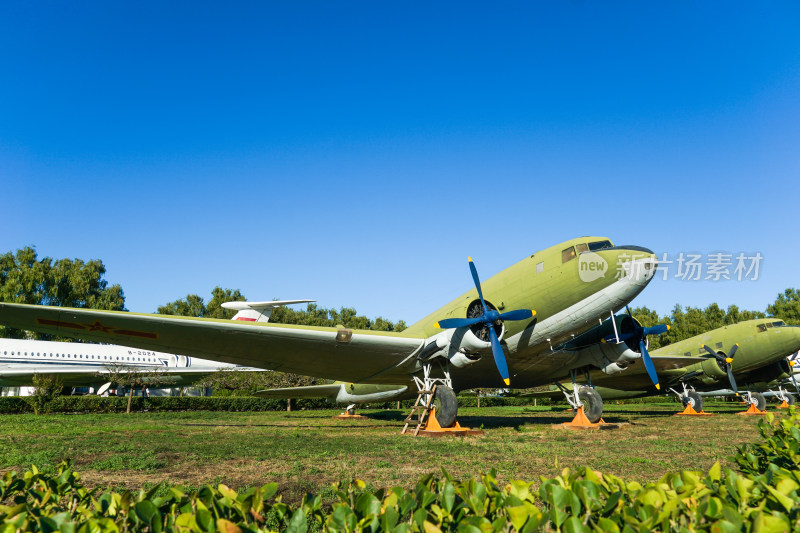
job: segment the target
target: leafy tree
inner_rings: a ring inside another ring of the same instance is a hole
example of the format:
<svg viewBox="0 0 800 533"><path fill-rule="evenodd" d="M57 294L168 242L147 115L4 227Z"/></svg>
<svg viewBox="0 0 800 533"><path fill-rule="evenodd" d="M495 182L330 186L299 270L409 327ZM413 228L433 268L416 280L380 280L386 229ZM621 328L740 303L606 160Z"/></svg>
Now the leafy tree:
<svg viewBox="0 0 800 533"><path fill-rule="evenodd" d="M0 301L29 304L112 310L124 310L124 296L121 286L117 284L109 286L104 277L106 270L101 260L61 259L55 260L49 257L39 259L36 250L30 246L0 255ZM0 328L0 337L43 339L49 340L60 339L51 335L27 332L10 328Z"/></svg>
<svg viewBox="0 0 800 533"><path fill-rule="evenodd" d="M27 398L29 403L34 410L34 413L38 415L48 412L52 401L61 394L63 387L61 380L55 376L34 374L32 379L33 387L33 394Z"/></svg>
<svg viewBox="0 0 800 533"><path fill-rule="evenodd" d="M150 387L155 388L169 381L169 376L166 371L161 367L144 368L125 364L112 363L105 366L105 371L102 376L116 387L128 388L128 399L126 413L130 415L133 392L135 388L141 388Z"/></svg>
<svg viewBox="0 0 800 533"><path fill-rule="evenodd" d="M787 324L800 325L800 290L793 288L787 288L783 293L778 295L774 303L767 307L767 313L777 318L784 320Z"/></svg>
<svg viewBox="0 0 800 533"><path fill-rule="evenodd" d="M225 368L200 380L198 384L204 387L214 388L214 395L227 396L235 396L250 395L260 390L271 388L281 388L314 385L322 382L322 380L302 375L271 371L256 372L252 371L242 371L231 368Z"/></svg>
<svg viewBox="0 0 800 533"><path fill-rule="evenodd" d="M183 298L158 307L157 312L159 314L226 319L231 319L236 313L236 311L223 308L221 304L228 301L242 301L246 299L239 290L223 289L218 286L212 290L212 298L206 306L203 298L195 294L190 294Z"/></svg>
<svg viewBox="0 0 800 533"><path fill-rule="evenodd" d="M338 310L319 308L315 303L309 303L305 311L299 311L285 307L281 307L274 310L270 318L270 322L314 326L333 327L342 326L350 329L354 329L402 332L407 327L405 322L401 320L395 324L381 317L372 320L362 315L358 315L355 309L342 307Z"/></svg>

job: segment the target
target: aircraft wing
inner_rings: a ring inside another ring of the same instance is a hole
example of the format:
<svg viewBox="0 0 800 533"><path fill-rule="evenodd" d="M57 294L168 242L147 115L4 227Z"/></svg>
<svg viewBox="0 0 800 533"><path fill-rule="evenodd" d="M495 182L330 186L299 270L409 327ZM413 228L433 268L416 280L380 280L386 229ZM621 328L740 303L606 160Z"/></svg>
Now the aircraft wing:
<svg viewBox="0 0 800 533"><path fill-rule="evenodd" d="M413 355L422 347L424 339L405 336L395 333L280 324L260 322L245 322L187 317L0 303L0 323L11 327L171 353L175 353L246 366L318 377L368 383L405 383L408 379L409 369L415 362Z"/></svg>
<svg viewBox="0 0 800 533"><path fill-rule="evenodd" d="M343 386L339 383L337 384L329 384L294 387L271 389L257 391L254 395L258 397L266 398L289 399L329 398L335 398Z"/></svg>
<svg viewBox="0 0 800 533"><path fill-rule="evenodd" d="M591 378L594 385L620 390L638 391L655 390L642 361L638 359L630 364L627 369L617 374L606 374L598 370L591 373ZM702 357L687 356L655 355L651 354L651 358L656 369L662 388L675 382L686 373L685 367L704 362L708 358Z"/></svg>

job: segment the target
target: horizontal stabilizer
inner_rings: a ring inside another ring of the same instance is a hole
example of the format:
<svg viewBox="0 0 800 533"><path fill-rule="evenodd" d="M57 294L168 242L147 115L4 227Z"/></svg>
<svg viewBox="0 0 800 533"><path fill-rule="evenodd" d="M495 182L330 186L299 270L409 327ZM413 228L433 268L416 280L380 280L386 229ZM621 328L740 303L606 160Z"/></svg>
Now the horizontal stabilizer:
<svg viewBox="0 0 800 533"><path fill-rule="evenodd" d="M237 301L225 302L221 304L223 308L230 309L238 311L232 320L239 320L257 322L268 322L271 314L274 309L281 306L302 303L308 303L315 302L315 300L305 299L297 300L281 300L254 302L242 301Z"/></svg>

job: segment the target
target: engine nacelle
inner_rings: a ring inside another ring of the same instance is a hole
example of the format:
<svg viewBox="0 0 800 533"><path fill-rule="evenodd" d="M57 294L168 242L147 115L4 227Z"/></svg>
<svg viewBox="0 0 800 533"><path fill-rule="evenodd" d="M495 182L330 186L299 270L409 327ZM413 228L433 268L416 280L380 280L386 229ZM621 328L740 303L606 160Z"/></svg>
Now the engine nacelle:
<svg viewBox="0 0 800 533"><path fill-rule="evenodd" d="M456 352L460 352L471 355L479 354L482 351L491 349L491 342L480 339L470 328L463 327L453 330L448 349L448 356L452 356ZM504 325L497 339L502 339L505 331Z"/></svg>
<svg viewBox="0 0 800 533"><path fill-rule="evenodd" d="M436 357L442 357L447 358L451 365L457 368L462 368L475 363L481 359L481 350L491 350L491 343L482 340L478 337L468 328L447 329L429 339L426 345L417 356L420 361L428 361Z"/></svg>
<svg viewBox="0 0 800 533"><path fill-rule="evenodd" d="M727 380L727 371L721 368L716 358L709 358L701 363L701 370L703 374L699 378L700 381L705 384L713 384L723 379Z"/></svg>
<svg viewBox="0 0 800 533"><path fill-rule="evenodd" d="M626 364L614 363L610 363L604 367L600 368L602 372L611 375L616 374L622 372L627 369L628 365Z"/></svg>
<svg viewBox="0 0 800 533"><path fill-rule="evenodd" d="M468 354L460 351L456 351L449 359L451 365L457 368L463 368L478 362L482 357L478 354Z"/></svg>
<svg viewBox="0 0 800 533"><path fill-rule="evenodd" d="M591 359L597 367L603 368L610 363L616 363L620 365L622 369L626 368L628 363L640 358L640 354L629 348L625 343L615 344L598 343L583 349L579 352L581 355Z"/></svg>

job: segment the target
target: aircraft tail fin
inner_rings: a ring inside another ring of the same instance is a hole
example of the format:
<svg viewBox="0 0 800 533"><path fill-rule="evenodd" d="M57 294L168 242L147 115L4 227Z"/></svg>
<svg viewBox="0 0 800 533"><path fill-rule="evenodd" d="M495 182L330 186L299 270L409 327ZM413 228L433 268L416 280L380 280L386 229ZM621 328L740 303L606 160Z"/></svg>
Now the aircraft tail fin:
<svg viewBox="0 0 800 533"><path fill-rule="evenodd" d="M268 322L272 312L276 308L285 305L313 302L316 300L303 299L298 300L268 301L257 302L237 301L225 302L221 304L223 308L230 309L238 311L232 320L248 321L255 322Z"/></svg>

